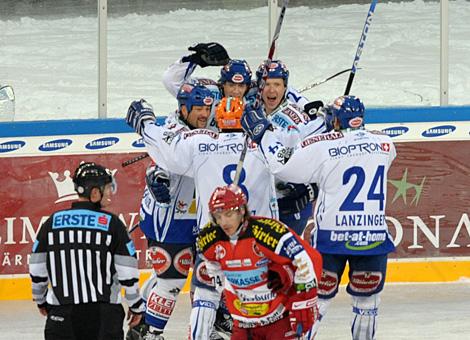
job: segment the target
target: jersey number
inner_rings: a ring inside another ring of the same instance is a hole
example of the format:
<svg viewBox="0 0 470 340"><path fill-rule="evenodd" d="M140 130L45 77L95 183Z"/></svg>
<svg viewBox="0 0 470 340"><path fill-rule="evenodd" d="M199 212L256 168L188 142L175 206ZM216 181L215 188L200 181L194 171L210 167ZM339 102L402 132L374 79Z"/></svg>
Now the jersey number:
<svg viewBox="0 0 470 340"><path fill-rule="evenodd" d="M236 168L236 164L230 164L226 166L225 166L223 170L223 178L224 182L228 185L233 183L233 178L235 176ZM247 188L243 185L243 183L246 177L246 173L244 168L242 168L239 179L239 181L238 185L243 191L246 196L247 200L249 200L249 196ZM232 175L233 172L233 176Z"/></svg>
<svg viewBox="0 0 470 340"><path fill-rule="evenodd" d="M343 175L343 185L346 185L351 180L353 175L355 176L355 181L351 190L343 202L340 207L340 211L364 211L364 203L355 201L356 198L363 186L365 181L365 172L362 167L354 166L346 170ZM384 166L380 165L377 169L367 194L367 200L375 200L379 201L379 210L383 212L385 199L384 192Z"/></svg>

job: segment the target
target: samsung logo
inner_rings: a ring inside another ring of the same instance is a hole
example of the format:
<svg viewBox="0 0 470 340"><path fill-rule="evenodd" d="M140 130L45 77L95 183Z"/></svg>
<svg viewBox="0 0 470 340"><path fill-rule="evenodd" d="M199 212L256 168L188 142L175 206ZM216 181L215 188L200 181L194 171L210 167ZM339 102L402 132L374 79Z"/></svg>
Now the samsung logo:
<svg viewBox="0 0 470 340"><path fill-rule="evenodd" d="M145 146L144 142L142 138L141 138L137 140L132 143L132 146L138 148L144 148Z"/></svg>
<svg viewBox="0 0 470 340"><path fill-rule="evenodd" d="M119 140L119 138L115 137L105 137L103 138L97 139L90 142L85 146L86 148L91 150L102 149L115 145Z"/></svg>
<svg viewBox="0 0 470 340"><path fill-rule="evenodd" d="M41 151L45 151L46 152L58 150L65 148L70 145L72 144L72 140L68 139L57 139L59 140L54 140L47 142L43 144L37 148Z"/></svg>
<svg viewBox="0 0 470 340"><path fill-rule="evenodd" d="M5 142L0 144L0 153L4 153L13 151L17 150L21 148L26 144L24 141L17 140L15 141L11 141Z"/></svg>
<svg viewBox="0 0 470 340"><path fill-rule="evenodd" d="M408 127L400 126L394 126L396 127L385 128L387 129L382 129L382 132L393 138L404 134L408 132L409 130L409 128Z"/></svg>
<svg viewBox="0 0 470 340"><path fill-rule="evenodd" d="M441 125L443 126L438 126L430 128L424 131L422 134L423 137L436 137L446 135L451 133L455 131L457 127L450 125Z"/></svg>

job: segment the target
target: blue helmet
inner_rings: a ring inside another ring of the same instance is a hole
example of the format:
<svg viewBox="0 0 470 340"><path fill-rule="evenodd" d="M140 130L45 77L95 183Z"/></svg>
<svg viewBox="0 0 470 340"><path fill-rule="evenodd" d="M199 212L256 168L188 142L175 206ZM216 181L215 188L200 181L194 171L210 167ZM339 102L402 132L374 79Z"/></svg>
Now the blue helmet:
<svg viewBox="0 0 470 340"><path fill-rule="evenodd" d="M284 81L284 85L287 86L289 75L289 70L288 70L286 65L280 60L272 60L268 68L268 73L267 78L282 78ZM256 72L257 82L259 84L262 78L264 72L265 66L265 62L263 62L258 68Z"/></svg>
<svg viewBox="0 0 470 340"><path fill-rule="evenodd" d="M335 99L333 103L329 106L333 119L338 118L342 129L353 128L358 128L364 126L364 114L365 108L361 100L354 96L349 95L347 96L342 96Z"/></svg>
<svg viewBox="0 0 470 340"><path fill-rule="evenodd" d="M184 83L180 88L178 92L177 97L180 112L182 105L186 106L188 113L191 112L193 106L210 106L214 103L214 98L212 92L208 88L204 86L199 84L189 83Z"/></svg>
<svg viewBox="0 0 470 340"><path fill-rule="evenodd" d="M251 81L252 73L250 68L246 60L233 59L221 69L219 82L222 84L227 83L225 82L240 83L250 85Z"/></svg>

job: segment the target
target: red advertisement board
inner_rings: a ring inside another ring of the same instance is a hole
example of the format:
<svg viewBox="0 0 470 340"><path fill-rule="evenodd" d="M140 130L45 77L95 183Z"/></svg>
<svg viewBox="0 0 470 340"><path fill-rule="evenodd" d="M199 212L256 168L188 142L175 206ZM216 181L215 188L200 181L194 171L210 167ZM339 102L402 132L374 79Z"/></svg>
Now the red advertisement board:
<svg viewBox="0 0 470 340"><path fill-rule="evenodd" d="M71 202L77 198L71 178L75 169L81 161L93 161L106 166L114 172L118 185L118 190L109 209L114 213L118 214L125 224L130 228L138 222L140 201L145 182L144 177L146 167L151 160L143 160L125 168L121 167L122 162L139 154L109 153L106 154L37 156L39 157L20 157L0 158L0 168L3 175L1 179L0 224L0 274L23 274L28 273L28 257L38 229L52 212L70 207ZM139 229L131 234L139 251L146 248L146 243L143 239ZM145 256L139 256L141 269L145 267Z"/></svg>
<svg viewBox="0 0 470 340"><path fill-rule="evenodd" d="M470 141L437 141L427 142L397 143L397 158L390 170L389 175L387 209L387 223L397 245L397 251L393 256L401 258L457 257L470 255Z"/></svg>
<svg viewBox="0 0 470 340"><path fill-rule="evenodd" d="M469 216L470 188L469 184L470 172L470 141L441 141L428 142L397 143L398 156L389 172L387 218L389 229L395 240L397 251L391 257L404 258L457 257L470 255L470 223ZM118 191L109 210L119 215L129 229L138 222L140 200L144 184L144 175L146 167L150 162L148 158L127 167L122 168L121 163L139 154L135 153L109 153L105 154L65 155L0 158L1 179L0 224L0 266L1 274L26 274L28 270L28 257L38 229L53 211L68 208L75 197L71 175L80 161L94 161L105 165L114 171L118 185ZM146 268L145 256L146 244L139 230L132 234L139 252L140 268Z"/></svg>

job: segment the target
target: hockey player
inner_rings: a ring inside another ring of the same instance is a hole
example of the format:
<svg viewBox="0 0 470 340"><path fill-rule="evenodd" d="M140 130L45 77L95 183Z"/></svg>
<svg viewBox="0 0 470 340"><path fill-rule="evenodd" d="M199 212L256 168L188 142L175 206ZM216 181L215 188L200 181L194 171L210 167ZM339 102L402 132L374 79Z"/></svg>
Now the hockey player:
<svg viewBox="0 0 470 340"><path fill-rule="evenodd" d="M126 120L143 138L150 156L163 168L170 172L194 178L196 187L197 217L198 226L204 226L209 220L209 213L207 203L213 190L217 187L232 183L240 153L243 148L245 138L241 129L240 120L243 109L243 103L238 99L226 99L217 115L218 125L222 132L218 133L210 130L200 129L189 131L181 131L173 130L154 124L155 117L152 109L144 100L133 102L130 106ZM251 213L276 218L278 214L274 185L274 180L266 165L264 158L255 145L249 144L244 164L240 176L239 184L252 203L251 208ZM215 316L219 303L218 299L214 301L210 300L212 294L206 294L208 290L204 284L213 284L205 273L205 267L196 265L193 274L201 284L195 291L191 324L192 328L192 339L208 339L214 323Z"/></svg>
<svg viewBox="0 0 470 340"><path fill-rule="evenodd" d="M296 135L292 142L294 143L288 146L294 146L299 140L315 134L326 132L326 126L322 118L310 117L297 106L294 101L289 100L290 96L299 99L293 92L288 91L288 86L289 72L286 65L280 60L273 60L268 67L268 72L266 82L262 94L263 107L267 118L272 124L275 127ZM313 202L317 196L318 190L315 184L296 184L277 180L276 184L279 208L280 212L280 220L291 227L298 235L302 235L308 220L312 215L313 209ZM259 67L256 73L258 85L261 81L265 65L263 62Z"/></svg>
<svg viewBox="0 0 470 340"><path fill-rule="evenodd" d="M387 192L387 172L396 154L395 147L390 137L379 132L364 130L364 107L361 101L353 96L343 96L336 99L332 105L328 107L332 115L334 131L305 139L294 148L286 148L271 130L270 123L265 117L254 111L246 112L242 124L255 142L259 143L272 171L280 178L298 182L317 182L320 191L315 210L316 229L313 236L313 245L323 256L323 271L319 286L319 300L320 318L324 316L333 297L337 294L339 282L347 262L349 267L347 292L352 296L353 316L351 331L353 340L370 340L375 339L380 292L384 285L387 263L387 254L395 249L388 231L385 219L385 212Z"/></svg>
<svg viewBox="0 0 470 340"><path fill-rule="evenodd" d="M313 118L301 112L306 104L309 108L311 103L295 89L288 85L289 72L283 62L279 60L274 60L268 69L268 79L263 96L263 103L268 114L268 119L272 119L274 126L296 134L300 134L300 138L313 134L326 132L322 118L305 126ZM251 80L252 73L248 64L245 60L231 60L221 68L219 81L203 78L195 78L213 92L215 100L212 117L215 117L215 108L222 97L234 97L243 98L245 103L249 104L254 102L258 86L263 74L264 63L258 68L256 81ZM164 85L171 94L175 95L183 82L191 81L191 77L197 67L218 66L229 57L223 46L217 43L201 43L189 48L194 53L181 58L171 65L165 72L163 78ZM275 184L278 190L280 219L301 235L312 212L312 201L316 198L317 190L315 184L298 184L279 182ZM210 127L216 127L215 119L210 119ZM275 88L279 92L273 92ZM296 136L294 143L298 140Z"/></svg>
<svg viewBox="0 0 470 340"><path fill-rule="evenodd" d="M210 43L200 43L194 46L189 47L188 50L195 52L182 57L168 67L163 76L163 83L166 89L175 97L181 85L186 82L190 82L195 80L205 85L213 92L215 101L215 108L222 97L234 97L243 98L248 102L252 102L257 91L257 82L251 80L251 70L246 60L240 59L236 59L230 60L228 55L224 47L217 43L212 42ZM222 66L218 82L211 79L203 78L191 78L197 66L203 68L209 66ZM288 86L284 94L288 100L303 109L308 100L296 90L292 87Z"/></svg>
<svg viewBox="0 0 470 340"><path fill-rule="evenodd" d="M217 187L212 194L208 204L211 217L211 223L201 230L197 239L197 246L205 260L209 276L213 277L219 291L224 289L228 308L234 320L233 330L231 339L242 340L254 339L259 340L296 339L310 329L318 316L316 301L317 275L321 274L321 255L311 247L288 227L275 219L263 217L252 217L247 206L246 196L240 188L232 184L224 187ZM276 290L273 286L275 275L278 279L278 286Z"/></svg>
<svg viewBox="0 0 470 340"><path fill-rule="evenodd" d="M162 334L175 306L177 297L187 278L189 269L193 262L193 247L197 233L196 210L194 198L195 190L194 179L190 177L165 171L156 164L148 168L146 175L146 186L141 203L140 216L140 227L147 239L153 266L154 272L142 289L146 303L145 326L129 330L128 340L140 339L140 333L145 340L155 340L164 339ZM211 92L203 86L187 84L177 93L178 110L167 118L164 126L169 140L172 133L187 131L206 127L212 104Z"/></svg>
<svg viewBox="0 0 470 340"><path fill-rule="evenodd" d="M67 339L84 340L91 339L106 340L123 338L123 324L125 313L121 303L121 288L125 289L125 297L129 306L128 318L130 328L138 324L144 311L144 304L140 296L138 283L139 277L135 248L125 226L117 216L103 209L110 205L114 184L114 180L111 172L98 164L82 162L75 171L73 178L75 189L79 196L78 202L73 202L70 209L55 212L41 227L37 235L29 263L33 297L42 315L47 316L45 331L45 340L60 340Z"/></svg>

